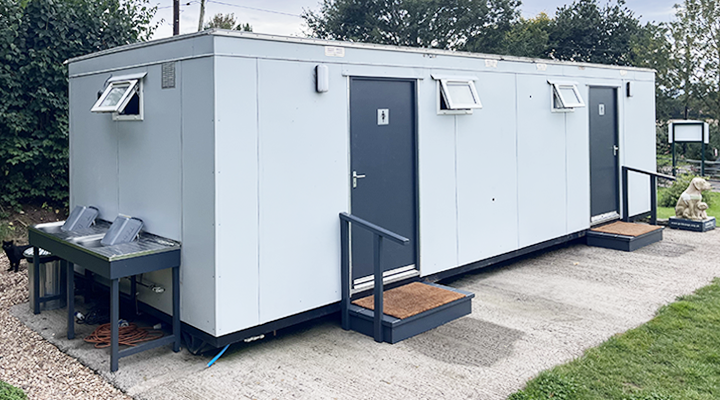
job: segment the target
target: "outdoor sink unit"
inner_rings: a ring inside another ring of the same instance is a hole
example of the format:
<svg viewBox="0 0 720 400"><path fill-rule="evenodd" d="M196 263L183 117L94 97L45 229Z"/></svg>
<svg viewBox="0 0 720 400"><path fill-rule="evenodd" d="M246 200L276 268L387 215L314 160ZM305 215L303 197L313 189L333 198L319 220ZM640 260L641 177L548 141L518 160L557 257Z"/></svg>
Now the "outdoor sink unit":
<svg viewBox="0 0 720 400"><path fill-rule="evenodd" d="M70 144L70 205L95 204L100 219L112 220L121 212L141 218L146 235L152 234L182 243L180 307L184 333L192 350L197 342L221 346L342 310L350 328L369 333L367 311L354 302L376 288L374 255L377 245L383 283L391 287L413 281L432 282L584 236L591 227L621 218L646 215L651 209L649 177L635 172L622 182L622 166L655 172L655 73L648 69L266 35L238 31L210 30L120 47L69 60ZM139 284L139 302L171 316L173 290L158 293ZM111 256L89 232L64 245L89 257ZM417 329L387 333L385 340L395 341L434 325L417 313ZM379 246L373 232L361 228L359 221L405 240ZM170 288L171 271L159 270L144 274L142 279ZM456 317L470 312L471 293L449 305ZM341 238L341 212L348 216L348 236ZM446 322L450 316L434 314L435 321ZM620 196L623 183L628 185L627 197ZM347 274L340 266L347 257ZM414 324L394 322L386 327ZM37 235L52 240L38 228Z"/></svg>
<svg viewBox="0 0 720 400"><path fill-rule="evenodd" d="M45 249L63 261L68 277L74 277L74 266L78 265L110 281L111 326L111 371L117 371L119 358L127 356L167 344L173 344L174 351L180 351L179 288L180 243L175 241L144 232L139 232L142 221L121 216L112 224L103 220L96 220L94 224L77 230L62 230L65 221L42 224L29 227L29 241L34 247L34 294L39 293L39 252L39 248ZM120 351L118 341L119 299L119 282L121 278L130 278L131 289L130 294L133 299L136 292L136 276L165 269L171 269L173 277L172 282L174 297L172 304L174 308L173 333L162 338ZM67 334L69 339L74 339L74 279L67 279ZM40 312L38 299L34 299L35 314Z"/></svg>

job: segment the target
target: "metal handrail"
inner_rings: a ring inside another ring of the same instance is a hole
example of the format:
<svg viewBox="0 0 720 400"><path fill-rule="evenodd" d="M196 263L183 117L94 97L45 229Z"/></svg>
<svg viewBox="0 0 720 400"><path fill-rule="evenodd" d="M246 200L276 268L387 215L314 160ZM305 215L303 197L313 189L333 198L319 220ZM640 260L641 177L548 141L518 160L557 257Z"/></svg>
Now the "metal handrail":
<svg viewBox="0 0 720 400"><path fill-rule="evenodd" d="M629 213L629 202L628 179L629 172L633 172L648 175L650 178L651 213L650 220L651 225L657 225L657 178L659 178L673 181L677 179L672 176L625 166L622 166L622 188L623 210L623 221L628 222L630 218Z"/></svg>
<svg viewBox="0 0 720 400"><path fill-rule="evenodd" d="M382 318L384 309L383 298L384 285L383 278L383 272L380 258L382 250L383 237L402 245L409 243L409 239L350 214L343 212L339 214L341 230L341 325L344 330L350 330L349 310L351 294L351 283L349 249L349 234L350 224L353 223L373 233L373 241L374 245L373 254L374 272L373 270L374 286L373 290L374 298L374 312L373 317L374 338L376 342L383 342Z"/></svg>

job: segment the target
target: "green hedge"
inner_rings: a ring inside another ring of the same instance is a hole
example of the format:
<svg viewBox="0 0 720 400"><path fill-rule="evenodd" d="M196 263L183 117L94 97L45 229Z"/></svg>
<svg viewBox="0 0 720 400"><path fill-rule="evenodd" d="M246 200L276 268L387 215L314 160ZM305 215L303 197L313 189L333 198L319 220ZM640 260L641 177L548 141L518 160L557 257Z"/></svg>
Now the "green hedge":
<svg viewBox="0 0 720 400"><path fill-rule="evenodd" d="M149 23L157 8L147 6L150 0L0 0L0 178L0 204L16 206L22 202L33 201L59 203L66 203L68 194L68 71L63 62L70 58L147 39L155 29Z"/></svg>
<svg viewBox="0 0 720 400"><path fill-rule="evenodd" d="M676 181L673 182L671 186L658 190L658 205L661 207L675 207L680 196L689 186L693 178L697 177L696 175L688 174L678 175ZM702 200L708 204L708 206L712 206L713 198L709 196L709 192L703 192L702 196Z"/></svg>

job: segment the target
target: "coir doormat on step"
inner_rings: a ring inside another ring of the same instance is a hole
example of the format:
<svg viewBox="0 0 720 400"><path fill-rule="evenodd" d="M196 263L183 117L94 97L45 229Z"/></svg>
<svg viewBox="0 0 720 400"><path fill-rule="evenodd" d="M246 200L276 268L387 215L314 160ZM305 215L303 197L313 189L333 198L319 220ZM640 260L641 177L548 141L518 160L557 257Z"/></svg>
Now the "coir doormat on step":
<svg viewBox="0 0 720 400"><path fill-rule="evenodd" d="M590 229L593 231L635 237L651 232L658 229L662 229L662 227L649 225L630 223L620 221Z"/></svg>
<svg viewBox="0 0 720 400"><path fill-rule="evenodd" d="M407 318L462 298L465 296L459 293L447 290L418 282L414 282L384 292L383 302L385 314L401 319ZM373 296L368 296L351 302L355 305L372 310L374 310L374 300Z"/></svg>

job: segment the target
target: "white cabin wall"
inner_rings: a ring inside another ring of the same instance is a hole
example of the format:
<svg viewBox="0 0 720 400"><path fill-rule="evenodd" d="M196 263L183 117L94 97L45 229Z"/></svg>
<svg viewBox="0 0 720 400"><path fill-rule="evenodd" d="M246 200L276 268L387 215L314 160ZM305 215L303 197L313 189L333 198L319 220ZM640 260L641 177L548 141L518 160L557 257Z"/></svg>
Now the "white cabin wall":
<svg viewBox="0 0 720 400"><path fill-rule="evenodd" d="M590 196L590 164L589 157L590 153L588 100L589 88L585 82L581 80L578 84L578 88L586 106L578 109L571 113L566 113L565 122L565 136L566 150L565 157L566 167L565 171L566 187L566 234L574 233L589 228L591 219ZM548 99L547 111L550 107Z"/></svg>
<svg viewBox="0 0 720 400"><path fill-rule="evenodd" d="M217 335L222 335L257 325L259 320L258 277L258 161L257 60L231 57L215 57L215 84L215 170L216 194L215 198L216 238L215 256L216 263Z"/></svg>
<svg viewBox="0 0 720 400"><path fill-rule="evenodd" d="M215 230L215 189L214 86L215 78L213 57L181 61L182 75L177 82L182 96L182 200L183 207L182 222L182 264L180 269L181 287L181 319L197 328L214 335L216 334L216 277Z"/></svg>
<svg viewBox="0 0 720 400"><path fill-rule="evenodd" d="M454 118L457 122L457 186L458 264L463 265L518 249L518 203L516 121L516 75L507 73L479 73L475 83L483 108L474 110L472 115L442 116L438 118Z"/></svg>
<svg viewBox="0 0 720 400"><path fill-rule="evenodd" d="M573 113L555 113L550 111L551 87L547 81L549 77L541 75L517 75L517 110L516 114L518 135L517 161L518 208L519 241L520 247L529 246L567 234L567 162L566 153L567 149L565 119L579 118Z"/></svg>
<svg viewBox="0 0 720 400"><path fill-rule="evenodd" d="M418 176L419 238L418 242L420 253L419 261L421 275L428 275L452 268L458 265L458 240L456 182L456 118L466 118L470 116L437 115L437 83L428 73L426 78L418 82Z"/></svg>
<svg viewBox="0 0 720 400"><path fill-rule="evenodd" d="M258 60L259 183L259 322L264 323L335 302L340 300L340 258L339 213L349 209L348 127L347 78L342 76L340 65L328 64L330 80L329 91L321 94L315 91L314 67L318 64L284 61Z"/></svg>
<svg viewBox="0 0 720 400"><path fill-rule="evenodd" d="M144 117L143 121L114 121L118 142L118 159L119 213L143 219L143 229L151 233L177 240L181 239L181 102L180 88L161 89L161 65L155 65L142 70L148 73L143 80ZM111 74L117 76L140 71L130 70ZM106 118L111 119L110 114L103 114Z"/></svg>
<svg viewBox="0 0 720 400"><path fill-rule="evenodd" d="M69 155L70 209L77 205L96 206L100 211L99 218L112 221L118 214L119 185L118 180L118 139L116 126L109 115L94 113L90 111L97 99L97 91L104 89L104 83L107 78L107 74L96 74L69 80L69 101L71 105L69 115Z"/></svg>

